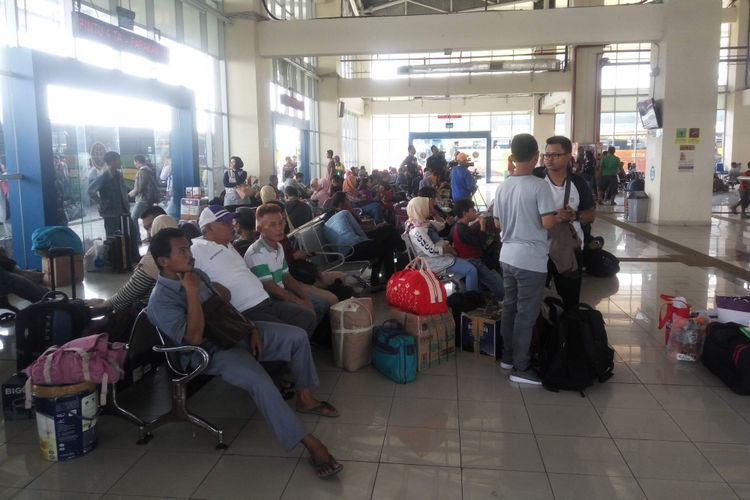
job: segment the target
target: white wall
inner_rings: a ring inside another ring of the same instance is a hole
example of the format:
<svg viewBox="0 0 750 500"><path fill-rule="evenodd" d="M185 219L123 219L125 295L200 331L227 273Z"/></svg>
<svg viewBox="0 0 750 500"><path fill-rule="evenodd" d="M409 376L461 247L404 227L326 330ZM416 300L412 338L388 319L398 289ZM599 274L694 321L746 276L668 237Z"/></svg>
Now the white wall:
<svg viewBox="0 0 750 500"><path fill-rule="evenodd" d="M407 101L372 101L369 106L370 114L376 115L389 114L433 114L499 112L530 111L534 105L534 98L530 96L521 96L503 97L459 97L448 99L419 99Z"/></svg>
<svg viewBox="0 0 750 500"><path fill-rule="evenodd" d="M501 48L516 48L565 44L603 44L617 42L657 41L663 37L665 20L663 4L649 4L568 9L551 9L527 11L496 11L440 15L319 19L303 21L266 21L259 23L260 54L266 57L318 55L348 55L382 53L406 53L432 51L448 48L455 50L479 50Z"/></svg>
<svg viewBox="0 0 750 500"><path fill-rule="evenodd" d="M338 83L340 97L386 97L483 95L494 94L503 94L507 95L537 93L548 93L558 91L569 91L572 85L572 72L543 72L534 74L510 74L454 76L445 78L417 78L390 80L377 80L366 78L342 79Z"/></svg>

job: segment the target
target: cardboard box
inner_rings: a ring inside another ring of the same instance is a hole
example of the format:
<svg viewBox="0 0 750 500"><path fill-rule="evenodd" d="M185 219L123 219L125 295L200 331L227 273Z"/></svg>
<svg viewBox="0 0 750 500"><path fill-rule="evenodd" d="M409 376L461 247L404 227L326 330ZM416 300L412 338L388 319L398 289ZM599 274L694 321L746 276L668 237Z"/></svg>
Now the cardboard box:
<svg viewBox="0 0 750 500"><path fill-rule="evenodd" d="M406 332L415 337L417 346L418 366L418 371L423 371L429 368L445 362L455 354L455 324L451 313L418 316L391 307L389 317L396 320L403 325Z"/></svg>
<svg viewBox="0 0 750 500"><path fill-rule="evenodd" d="M462 350L471 351L477 356L481 354L499 358L502 352L502 338L500 330L500 312L488 312L483 309L479 309L466 313L462 313L461 322L461 344Z"/></svg>
<svg viewBox="0 0 750 500"><path fill-rule="evenodd" d="M33 409L25 409L25 385L27 378L25 374L21 373L16 373L2 384L2 400L4 417L6 421L17 420L30 419L34 417Z"/></svg>
<svg viewBox="0 0 750 500"><path fill-rule="evenodd" d="M56 288L71 286L70 265L70 260L71 256L62 256L54 259L56 284ZM82 283L84 278L83 255L78 254L72 256L74 262L75 280L76 284ZM43 284L48 287L51 287L51 261L53 260L48 257L42 257Z"/></svg>
<svg viewBox="0 0 750 500"><path fill-rule="evenodd" d="M201 199L195 198L182 198L181 202L180 219L188 221L191 220L198 220L202 210L208 206L208 199L206 198Z"/></svg>

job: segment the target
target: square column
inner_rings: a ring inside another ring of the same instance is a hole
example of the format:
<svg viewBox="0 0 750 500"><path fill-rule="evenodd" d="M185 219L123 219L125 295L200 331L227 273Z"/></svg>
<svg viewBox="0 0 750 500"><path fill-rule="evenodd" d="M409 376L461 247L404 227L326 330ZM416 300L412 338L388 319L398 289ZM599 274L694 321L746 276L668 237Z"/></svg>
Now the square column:
<svg viewBox="0 0 750 500"><path fill-rule="evenodd" d="M647 145L646 191L650 198L650 222L658 224L691 225L709 224L711 217L712 183L714 161L718 55L720 38L721 0L665 0L666 16L665 35L662 41L653 45L652 52L653 96L661 108L663 129L649 134Z"/></svg>

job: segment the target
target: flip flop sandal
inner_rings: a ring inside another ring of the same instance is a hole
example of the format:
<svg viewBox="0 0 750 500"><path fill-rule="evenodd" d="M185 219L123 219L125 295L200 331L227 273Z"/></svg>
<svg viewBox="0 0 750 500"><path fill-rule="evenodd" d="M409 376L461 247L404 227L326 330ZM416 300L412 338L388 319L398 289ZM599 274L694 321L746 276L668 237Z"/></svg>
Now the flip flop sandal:
<svg viewBox="0 0 750 500"><path fill-rule="evenodd" d="M312 408L305 410L295 410L299 413L304 414L309 414L324 417L330 418L334 418L339 417L339 413L331 404L326 401L321 401L319 404ZM327 412L324 410L330 410Z"/></svg>
<svg viewBox="0 0 750 500"><path fill-rule="evenodd" d="M315 467L318 478L323 479L327 479L333 477L343 470L344 466L336 461L336 460L333 456L329 454L329 459L326 461L319 461L309 456L309 462L314 469ZM327 471L323 471L327 467L331 468Z"/></svg>
<svg viewBox="0 0 750 500"><path fill-rule="evenodd" d="M10 312L8 312L0 314L0 325L6 326L11 324L16 320L16 316L15 314Z"/></svg>

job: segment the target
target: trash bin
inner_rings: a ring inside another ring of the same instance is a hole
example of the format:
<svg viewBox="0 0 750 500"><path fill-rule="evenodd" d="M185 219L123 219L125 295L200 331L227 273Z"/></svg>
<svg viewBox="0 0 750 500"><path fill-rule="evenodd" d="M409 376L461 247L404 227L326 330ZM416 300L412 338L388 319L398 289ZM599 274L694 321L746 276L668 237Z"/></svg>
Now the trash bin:
<svg viewBox="0 0 750 500"><path fill-rule="evenodd" d="M629 222L647 222L648 217L649 199L647 195L644 191L631 191L628 195L628 199L627 214Z"/></svg>

